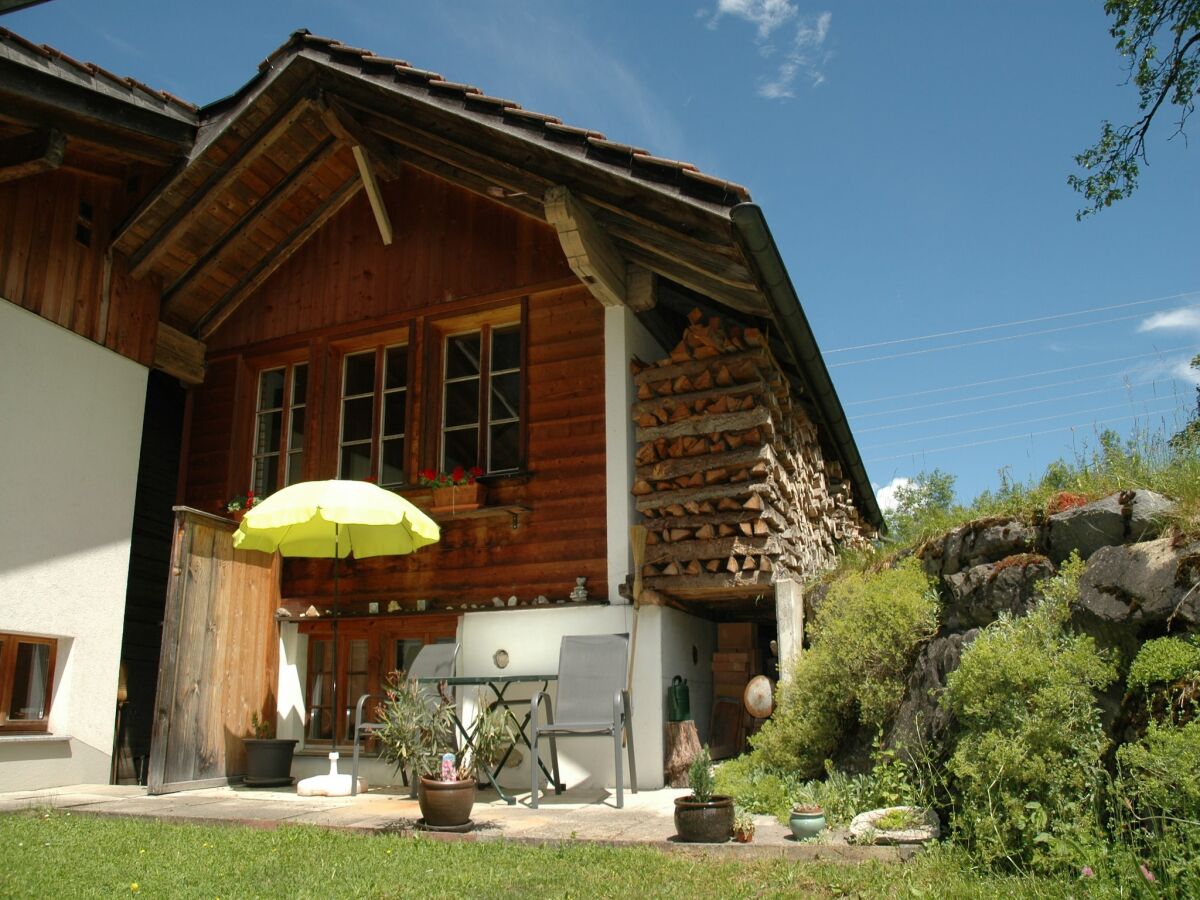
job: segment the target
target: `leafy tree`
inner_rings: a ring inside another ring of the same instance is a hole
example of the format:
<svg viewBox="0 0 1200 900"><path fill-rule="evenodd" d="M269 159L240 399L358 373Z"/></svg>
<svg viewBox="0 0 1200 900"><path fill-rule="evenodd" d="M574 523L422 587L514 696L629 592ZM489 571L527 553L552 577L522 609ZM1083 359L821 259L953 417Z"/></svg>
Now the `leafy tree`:
<svg viewBox="0 0 1200 900"><path fill-rule="evenodd" d="M1179 451L1200 448L1200 386L1196 387L1196 409L1191 420L1178 432L1170 440L1170 446L1174 449ZM1200 354L1191 360L1190 367L1200 373Z"/></svg>
<svg viewBox="0 0 1200 900"><path fill-rule="evenodd" d="M894 539L902 543L942 527L954 504L954 492L955 476L935 468L932 472L923 472L915 476L909 484L897 487L895 492L896 506L888 517L889 532Z"/></svg>
<svg viewBox="0 0 1200 900"><path fill-rule="evenodd" d="M1077 220L1130 196L1137 187L1140 162L1147 162L1145 141L1153 121L1166 101L1179 108L1177 133L1182 133L1200 90L1200 0L1106 0L1105 13L1114 19L1109 33L1116 39L1116 50L1128 60L1129 78L1138 87L1140 118L1131 124L1116 126L1105 120L1099 142L1074 158L1085 174L1068 176L1068 183L1092 205L1077 212Z"/></svg>

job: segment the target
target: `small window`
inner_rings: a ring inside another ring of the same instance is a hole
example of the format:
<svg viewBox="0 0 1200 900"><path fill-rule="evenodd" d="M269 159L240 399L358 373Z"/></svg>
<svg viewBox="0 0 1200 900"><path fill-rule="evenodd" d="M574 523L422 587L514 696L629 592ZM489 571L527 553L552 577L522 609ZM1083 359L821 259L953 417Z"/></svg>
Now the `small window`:
<svg viewBox="0 0 1200 900"><path fill-rule="evenodd" d="M265 497L279 488L302 480L304 464L304 437L307 402L307 363L298 364L265 370L259 374L255 424L255 438L252 468L252 487L258 497Z"/></svg>
<svg viewBox="0 0 1200 900"><path fill-rule="evenodd" d="M406 345L396 345L347 354L343 359L338 478L354 480L372 479L382 486L399 486L405 483L405 458L408 387L408 349Z"/></svg>
<svg viewBox="0 0 1200 900"><path fill-rule="evenodd" d="M521 464L521 409L522 405L521 330L518 324L501 326L484 326L480 331L448 336L444 345L441 451L440 462L443 471L477 466L489 473L517 471Z"/></svg>
<svg viewBox="0 0 1200 900"><path fill-rule="evenodd" d="M43 732L47 730L56 653L56 640L12 634L0 634L0 732Z"/></svg>

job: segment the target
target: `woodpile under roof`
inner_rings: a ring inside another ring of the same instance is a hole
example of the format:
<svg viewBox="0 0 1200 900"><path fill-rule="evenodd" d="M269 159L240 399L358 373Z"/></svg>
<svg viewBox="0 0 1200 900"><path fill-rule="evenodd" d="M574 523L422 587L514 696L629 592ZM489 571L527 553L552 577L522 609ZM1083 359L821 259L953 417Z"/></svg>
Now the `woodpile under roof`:
<svg viewBox="0 0 1200 900"><path fill-rule="evenodd" d="M636 477L632 490L648 531L642 576L645 587L679 600L736 601L769 593L776 579L801 579L833 564L839 547L858 547L876 535L853 504L851 487L836 461L825 460L814 423L794 400L791 385L771 353L765 336L757 329L736 327L692 310L683 338L667 358L651 365L633 362L637 399L632 411L636 427Z"/></svg>

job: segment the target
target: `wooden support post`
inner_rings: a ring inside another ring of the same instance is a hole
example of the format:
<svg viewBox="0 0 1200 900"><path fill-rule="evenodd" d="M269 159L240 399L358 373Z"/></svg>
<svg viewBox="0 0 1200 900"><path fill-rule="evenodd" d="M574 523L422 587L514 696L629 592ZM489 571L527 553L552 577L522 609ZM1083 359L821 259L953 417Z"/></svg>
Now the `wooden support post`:
<svg viewBox="0 0 1200 900"><path fill-rule="evenodd" d="M803 596L800 584L791 580L777 580L775 585L778 655L781 681L790 681L792 666L802 653L804 625Z"/></svg>
<svg viewBox="0 0 1200 900"><path fill-rule="evenodd" d="M583 204L564 186L557 185L548 189L544 195L546 220L555 227L568 262L572 270L604 306L626 306L626 261Z"/></svg>
<svg viewBox="0 0 1200 900"><path fill-rule="evenodd" d="M365 189L384 245L391 245L393 238L393 230L379 185L376 179L369 153L363 146L354 145L352 151Z"/></svg>
<svg viewBox="0 0 1200 900"><path fill-rule="evenodd" d="M200 384L204 381L206 347L204 343L193 338L162 322L159 322L156 338L153 367L173 376L190 385Z"/></svg>

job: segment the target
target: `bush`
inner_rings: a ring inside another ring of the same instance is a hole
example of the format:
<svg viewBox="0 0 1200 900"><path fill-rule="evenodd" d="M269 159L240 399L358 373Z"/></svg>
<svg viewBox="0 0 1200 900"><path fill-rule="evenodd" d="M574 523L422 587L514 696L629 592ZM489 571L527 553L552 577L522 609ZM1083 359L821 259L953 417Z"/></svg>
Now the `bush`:
<svg viewBox="0 0 1200 900"><path fill-rule="evenodd" d="M1074 594L1081 565L1074 559L1044 586L1045 599L1029 615L1017 619L1003 617L984 629L963 654L960 667L949 676L942 702L957 716L961 728L948 768L958 793L952 821L957 835L986 864L1002 862L1051 868L1055 836L1093 837L1099 833L1098 800L1104 773L1101 760L1107 746L1094 693L1116 679L1115 668L1095 649L1092 638L1063 631L1068 599Z"/></svg>
<svg viewBox="0 0 1200 900"><path fill-rule="evenodd" d="M1163 826L1173 821L1189 820L1200 829L1200 720L1193 720L1182 726L1151 722L1144 739L1118 747L1117 758L1121 772L1119 787L1122 796L1127 798L1141 817Z"/></svg>
<svg viewBox="0 0 1200 900"><path fill-rule="evenodd" d="M1148 692L1155 685L1167 685L1187 677L1200 678L1200 641L1193 636L1188 638L1168 637L1151 640L1142 645L1130 667L1127 683L1130 689Z"/></svg>
<svg viewBox="0 0 1200 900"><path fill-rule="evenodd" d="M761 765L768 770L795 771L803 778L817 777L845 731L857 722L874 729L883 728L902 698L907 670L918 644L933 633L937 624L937 599L917 560L909 560L896 568L874 573L850 573L832 585L809 630L810 646L793 666L790 681L780 682L775 713L753 740Z"/></svg>

